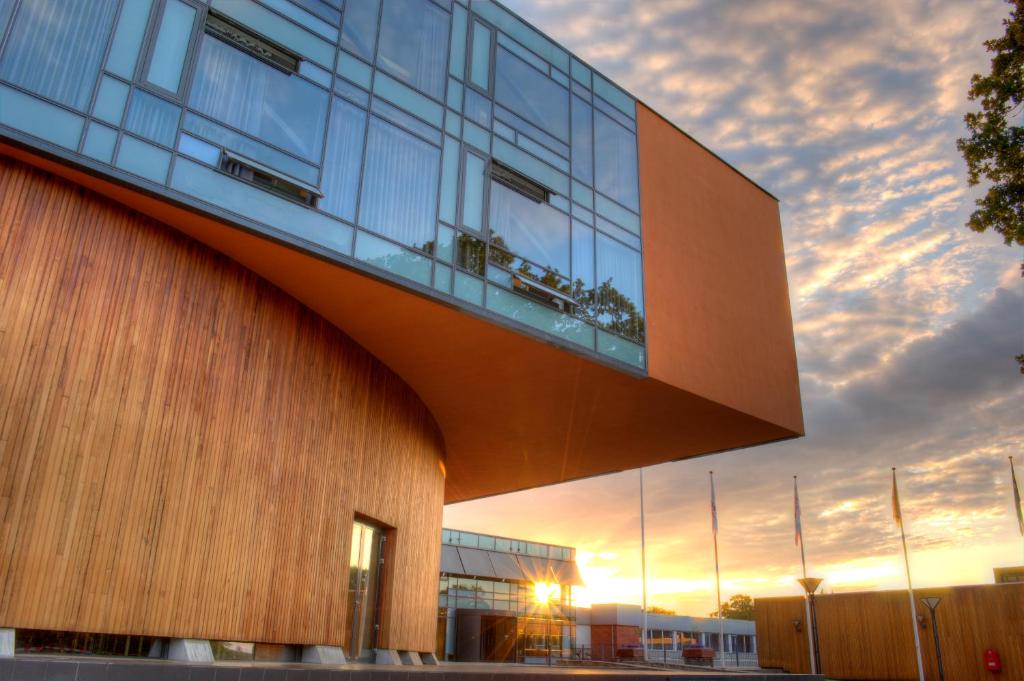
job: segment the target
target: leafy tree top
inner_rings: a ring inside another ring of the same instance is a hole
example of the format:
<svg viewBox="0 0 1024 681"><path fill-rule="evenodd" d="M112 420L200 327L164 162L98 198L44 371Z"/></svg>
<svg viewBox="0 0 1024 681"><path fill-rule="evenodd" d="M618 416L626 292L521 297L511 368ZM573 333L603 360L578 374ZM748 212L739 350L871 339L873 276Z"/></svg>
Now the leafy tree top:
<svg viewBox="0 0 1024 681"><path fill-rule="evenodd" d="M967 163L969 184L974 187L984 178L991 183L987 193L976 201L977 207L966 224L973 230L983 232L990 228L1002 235L1006 245L1024 245L1024 126L1021 119L1024 112L1024 0L1006 0L1012 7L1009 18L1003 20L1006 33L1002 37L986 41L985 46L992 55L990 75L972 75L968 99L981 103L982 111L965 114L964 119L970 135L957 140L957 146Z"/></svg>
<svg viewBox="0 0 1024 681"><path fill-rule="evenodd" d="M721 604L722 617L726 619L749 620L754 620L754 604L751 596L744 594L738 594L732 596L729 601ZM713 617L718 617L718 610L709 614Z"/></svg>

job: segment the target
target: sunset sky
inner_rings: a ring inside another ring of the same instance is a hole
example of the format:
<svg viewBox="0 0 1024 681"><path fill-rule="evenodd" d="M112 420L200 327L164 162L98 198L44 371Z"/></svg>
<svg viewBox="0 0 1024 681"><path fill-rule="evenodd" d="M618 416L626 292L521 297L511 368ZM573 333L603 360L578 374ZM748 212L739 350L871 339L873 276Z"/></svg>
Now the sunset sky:
<svg viewBox="0 0 1024 681"><path fill-rule="evenodd" d="M707 470L716 471L723 596L798 594L799 553L793 541L792 475L799 474L808 565L830 591L905 587L898 535L890 509L890 466L898 466L915 582L924 585L992 582L992 566L1024 563L1024 549L1013 512L1007 455L1019 456L1018 479L1024 471L1024 381L1012 358L1024 350L1024 280L1020 276L1022 249L1005 247L997 235L972 233L963 226L977 192L967 189L964 164L957 151L970 74L989 69L982 41L999 35L1010 7L1002 1L844 2L681 0L503 1L780 198L807 434L803 439L646 469L649 602L685 614L705 615L715 607ZM640 602L638 472L629 472L446 507L445 526L576 546L587 589L580 602Z"/></svg>

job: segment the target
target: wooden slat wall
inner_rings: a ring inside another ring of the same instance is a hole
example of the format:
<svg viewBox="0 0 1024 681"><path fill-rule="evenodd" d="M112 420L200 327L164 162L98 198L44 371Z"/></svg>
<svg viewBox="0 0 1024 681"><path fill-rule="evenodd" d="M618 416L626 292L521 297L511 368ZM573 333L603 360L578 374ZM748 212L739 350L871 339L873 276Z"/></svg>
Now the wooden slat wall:
<svg viewBox="0 0 1024 681"><path fill-rule="evenodd" d="M917 679L909 600L905 590L824 595L817 598L822 669L829 678L839 679L913 681ZM914 590L916 597L942 596L937 614L945 677L959 681L990 681L994 677L983 668L983 652L990 647L998 650L1003 660L1003 679L1024 679L1024 584L997 584ZM795 634L791 621L803 608L803 598L768 598L755 601L759 658L762 666L780 667L792 672L808 670L806 633ZM925 629L919 629L926 675L929 681L938 679L933 633L929 618ZM928 610L918 602L918 614L928 618ZM802 644L793 640L797 635L804 640Z"/></svg>
<svg viewBox="0 0 1024 681"><path fill-rule="evenodd" d="M342 644L351 523L356 512L395 527L382 646L423 651L433 650L443 485L443 443L433 418L408 386L344 334L282 292L226 258L137 213L15 161L0 157L0 626L273 642Z"/></svg>
<svg viewBox="0 0 1024 681"><path fill-rule="evenodd" d="M780 668L792 673L810 673L808 627L805 607L802 599L780 598L756 599L755 606L755 620L759 666L766 668ZM798 632L793 624L794 619L801 622L801 630Z"/></svg>

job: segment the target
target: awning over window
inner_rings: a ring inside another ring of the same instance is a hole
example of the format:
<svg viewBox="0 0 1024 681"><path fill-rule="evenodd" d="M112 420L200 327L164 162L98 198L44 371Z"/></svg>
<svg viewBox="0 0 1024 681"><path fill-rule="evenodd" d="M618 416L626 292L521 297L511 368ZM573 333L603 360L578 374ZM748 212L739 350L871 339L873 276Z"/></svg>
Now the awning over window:
<svg viewBox="0 0 1024 681"><path fill-rule="evenodd" d="M444 573L472 577L481 577L502 579L519 582L545 582L566 585L580 585L584 584L575 562L519 555L495 551L447 545L442 545L441 569Z"/></svg>
<svg viewBox="0 0 1024 681"><path fill-rule="evenodd" d="M441 560L441 571L448 574L464 574L465 571L460 558L456 546L442 545Z"/></svg>
<svg viewBox="0 0 1024 681"><path fill-rule="evenodd" d="M465 547L458 547L458 552L465 570L462 574L473 576L486 577L493 578L497 576L488 555L490 551Z"/></svg>

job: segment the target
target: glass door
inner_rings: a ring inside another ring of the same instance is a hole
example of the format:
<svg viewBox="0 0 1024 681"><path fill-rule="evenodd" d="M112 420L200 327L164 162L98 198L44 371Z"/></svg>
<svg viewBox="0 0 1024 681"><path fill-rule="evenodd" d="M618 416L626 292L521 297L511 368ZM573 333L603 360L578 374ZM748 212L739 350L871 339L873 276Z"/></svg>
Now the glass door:
<svg viewBox="0 0 1024 681"><path fill-rule="evenodd" d="M377 643L379 631L380 585L384 562L384 548L385 534L382 529L357 520L353 526L349 572L349 581L347 601L347 631L348 653L351 659L372 660Z"/></svg>

